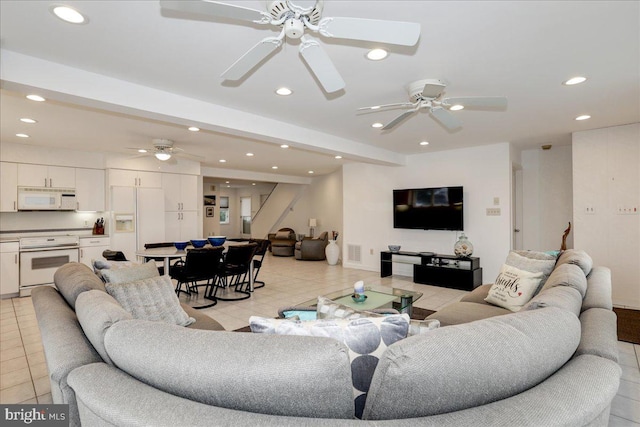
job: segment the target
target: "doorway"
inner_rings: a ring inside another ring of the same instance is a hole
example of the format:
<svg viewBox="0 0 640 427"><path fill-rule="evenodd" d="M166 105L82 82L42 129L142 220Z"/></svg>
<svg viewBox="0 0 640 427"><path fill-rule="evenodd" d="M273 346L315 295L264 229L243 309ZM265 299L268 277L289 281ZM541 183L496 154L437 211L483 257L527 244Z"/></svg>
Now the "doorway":
<svg viewBox="0 0 640 427"><path fill-rule="evenodd" d="M251 197L241 197L240 200L241 224L241 233L243 238L251 238L251 222L252 218L251 213Z"/></svg>
<svg viewBox="0 0 640 427"><path fill-rule="evenodd" d="M521 166L514 164L512 170L512 240L512 250L523 250L523 172Z"/></svg>

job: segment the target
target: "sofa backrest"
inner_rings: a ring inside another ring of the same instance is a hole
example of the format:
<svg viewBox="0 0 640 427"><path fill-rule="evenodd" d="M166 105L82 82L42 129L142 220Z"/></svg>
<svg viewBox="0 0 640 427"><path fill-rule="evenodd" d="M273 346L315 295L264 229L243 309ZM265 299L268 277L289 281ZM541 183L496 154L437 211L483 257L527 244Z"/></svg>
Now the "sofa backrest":
<svg viewBox="0 0 640 427"><path fill-rule="evenodd" d="M98 290L106 292L103 282L93 273L89 267L81 263L71 262L59 267L54 274L54 283L56 287L60 292L71 308L75 309L75 303L77 298L80 293L90 290Z"/></svg>
<svg viewBox="0 0 640 427"><path fill-rule="evenodd" d="M410 418L451 412L485 404L515 395L537 385L555 372L571 358L580 340L580 322L575 315L561 309L552 307L494 317L465 324L450 326L434 330L428 334L411 337L391 345L380 360L374 374L363 414L364 419L389 419Z"/></svg>
<svg viewBox="0 0 640 427"><path fill-rule="evenodd" d="M582 269L585 276L588 276L593 266L593 262L591 257L583 250L575 249L569 249L562 252L558 258L557 265L561 265L567 263L576 265Z"/></svg>
<svg viewBox="0 0 640 427"><path fill-rule="evenodd" d="M106 331L104 342L107 353L116 366L140 381L172 394L203 403L225 408L265 414L319 418L352 418L354 413L351 371L347 346L331 338L271 335L195 330L169 324L139 320L117 322Z"/></svg>

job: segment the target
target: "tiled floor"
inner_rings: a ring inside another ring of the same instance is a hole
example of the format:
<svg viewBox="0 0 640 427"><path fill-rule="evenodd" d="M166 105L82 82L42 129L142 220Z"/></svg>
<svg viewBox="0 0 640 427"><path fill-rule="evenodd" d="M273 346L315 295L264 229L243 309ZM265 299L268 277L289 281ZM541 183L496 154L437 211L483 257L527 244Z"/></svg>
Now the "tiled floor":
<svg viewBox="0 0 640 427"><path fill-rule="evenodd" d="M297 261L292 258L267 256L257 279L267 282L265 287L256 290L250 299L236 302L219 302L216 306L202 311L220 322L228 330L234 330L248 325L250 315L275 316L279 307L296 304L332 291L352 287L357 280L364 280L366 285L383 285L422 292L424 297L415 302L414 306L435 310L459 299L466 292L425 285L414 284L409 277L397 276L380 279L379 273L352 269L344 269L340 266L330 266L325 262L313 262ZM30 298L0 300L0 403L51 403L50 386L34 310ZM640 426L640 346L619 341L620 362L623 372L619 391L612 405L609 426Z"/></svg>

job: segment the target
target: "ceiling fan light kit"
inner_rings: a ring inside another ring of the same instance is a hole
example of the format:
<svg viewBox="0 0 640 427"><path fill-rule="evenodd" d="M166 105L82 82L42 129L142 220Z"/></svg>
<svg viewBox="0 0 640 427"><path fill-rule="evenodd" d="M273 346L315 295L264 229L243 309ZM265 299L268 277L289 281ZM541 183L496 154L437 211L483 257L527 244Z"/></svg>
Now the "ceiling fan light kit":
<svg viewBox="0 0 640 427"><path fill-rule="evenodd" d="M302 57L327 93L332 93L344 89L345 83L330 58L319 43L305 34L306 30L318 33L323 37L365 41L406 46L414 46L420 37L420 24L408 22L377 20L345 17L322 17L324 1L286 0L273 1L268 4L267 11L263 11L233 4L207 0L195 1L160 0L161 9L177 12L227 18L259 24L267 24L282 28L278 37L267 37L260 41L222 73L223 78L229 80L240 80L280 47L285 37L301 40L299 51Z"/></svg>

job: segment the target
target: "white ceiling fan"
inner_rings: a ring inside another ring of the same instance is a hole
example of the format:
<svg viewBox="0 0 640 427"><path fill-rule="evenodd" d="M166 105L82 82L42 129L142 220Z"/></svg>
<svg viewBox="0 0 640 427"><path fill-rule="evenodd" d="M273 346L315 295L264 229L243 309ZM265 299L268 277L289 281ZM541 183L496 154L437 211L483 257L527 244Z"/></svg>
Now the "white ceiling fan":
<svg viewBox="0 0 640 427"><path fill-rule="evenodd" d="M421 109L428 109L431 116L449 130L456 130L462 126L461 120L449 112L468 108L472 109L495 110L505 109L507 105L507 98L502 96L482 97L443 97L446 84L439 79L426 79L413 82L408 85L409 102L396 103L359 108L358 111L376 111L381 109L402 108L408 109L380 129L387 130L391 129Z"/></svg>
<svg viewBox="0 0 640 427"><path fill-rule="evenodd" d="M318 41L304 34L306 29L315 32L325 37L376 42L408 46L412 46L416 44L420 35L420 25L416 23L344 17L329 17L321 18L323 7L323 1L291 0L268 1L267 10L263 11L227 3L207 0L196 1L160 0L162 11L168 11L233 19L261 24L267 24L282 28L278 37L267 37L259 42L222 73L222 77L229 80L239 80L282 45L285 36L294 39L300 39L299 52L326 92L330 93L345 88L345 82Z"/></svg>
<svg viewBox="0 0 640 427"><path fill-rule="evenodd" d="M196 159L202 159L202 157L186 153L183 149L174 146L174 141L167 139L152 139L152 148L128 148L139 152L141 156L153 156L157 159L164 162L168 161L174 157L172 156L179 156L188 157Z"/></svg>

